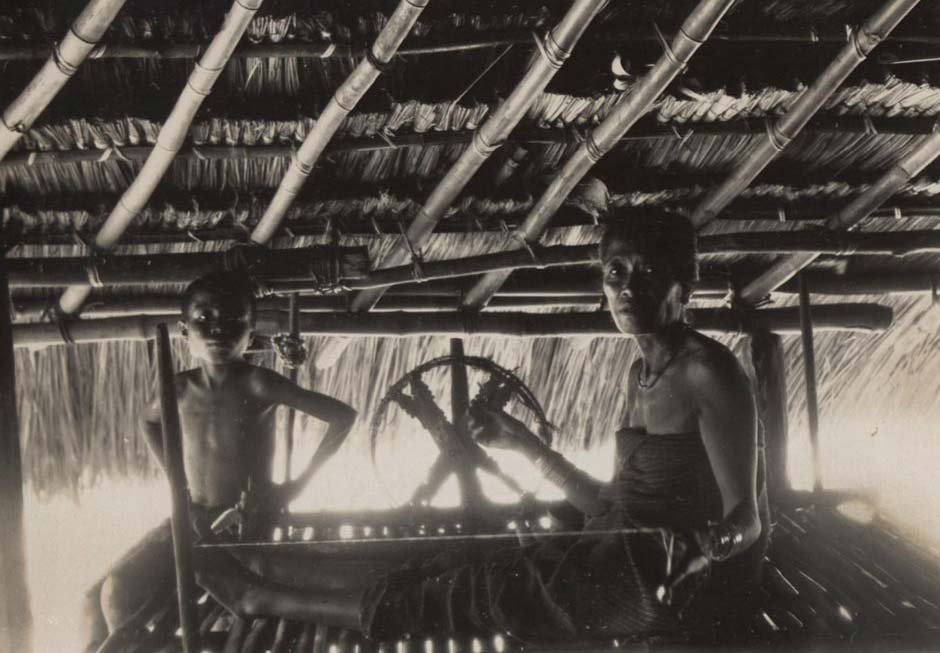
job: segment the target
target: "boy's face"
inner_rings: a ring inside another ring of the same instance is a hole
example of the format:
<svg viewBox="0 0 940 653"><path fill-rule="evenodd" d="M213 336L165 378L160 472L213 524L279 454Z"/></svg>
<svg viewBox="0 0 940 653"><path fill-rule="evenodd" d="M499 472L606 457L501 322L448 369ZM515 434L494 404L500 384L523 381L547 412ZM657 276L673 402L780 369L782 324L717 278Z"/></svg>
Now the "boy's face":
<svg viewBox="0 0 940 653"><path fill-rule="evenodd" d="M207 291L199 291L194 294L181 323L181 329L188 342L191 354L195 357L208 363L221 364L240 360L250 344L252 329L252 316L250 306L240 298Z"/></svg>

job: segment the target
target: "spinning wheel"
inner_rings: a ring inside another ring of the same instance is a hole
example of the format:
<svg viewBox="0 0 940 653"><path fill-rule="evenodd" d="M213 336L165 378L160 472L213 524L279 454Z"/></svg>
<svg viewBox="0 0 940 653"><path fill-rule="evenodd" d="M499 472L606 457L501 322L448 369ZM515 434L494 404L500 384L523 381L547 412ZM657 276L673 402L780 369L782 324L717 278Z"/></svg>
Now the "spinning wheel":
<svg viewBox="0 0 940 653"><path fill-rule="evenodd" d="M551 443L553 428L537 399L523 381L511 371L485 358L463 355L461 341L453 340L451 355L437 358L422 364L407 373L392 385L378 406L371 427L371 444L374 457L381 427L392 403L416 419L430 435L440 452L427 477L411 497L410 505L426 505L438 492L446 479L454 472L457 476L464 507L471 508L484 502L476 474L476 470L482 470L494 476L523 498L528 494L513 478L502 471L497 463L476 443L470 438L467 429L468 414L477 409L502 410L514 401L523 407L535 423L535 431L547 444ZM440 367L449 367L451 371L451 393L452 419L448 419L423 376ZM469 398L467 374L469 368L486 374L473 400Z"/></svg>

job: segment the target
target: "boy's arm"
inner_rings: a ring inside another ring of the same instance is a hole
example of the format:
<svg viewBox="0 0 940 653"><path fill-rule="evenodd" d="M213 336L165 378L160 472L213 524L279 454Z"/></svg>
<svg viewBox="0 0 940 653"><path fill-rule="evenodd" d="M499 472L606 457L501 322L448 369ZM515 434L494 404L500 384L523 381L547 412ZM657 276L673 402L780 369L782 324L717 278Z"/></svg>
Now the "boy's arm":
<svg viewBox="0 0 940 653"><path fill-rule="evenodd" d="M291 501L299 494L319 468L334 455L345 440L357 417L357 412L348 404L323 394L302 388L281 375L265 370L258 388L262 398L267 403L284 405L328 423L328 428L320 444L303 471L294 479L285 481L281 488L282 497L285 504Z"/></svg>

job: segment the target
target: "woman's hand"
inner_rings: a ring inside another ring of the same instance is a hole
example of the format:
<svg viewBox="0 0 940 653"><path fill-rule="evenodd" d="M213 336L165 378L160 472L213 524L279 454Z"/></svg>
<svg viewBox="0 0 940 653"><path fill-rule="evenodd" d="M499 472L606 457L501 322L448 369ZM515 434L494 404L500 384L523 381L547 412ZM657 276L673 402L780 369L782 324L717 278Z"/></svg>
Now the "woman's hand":
<svg viewBox="0 0 940 653"><path fill-rule="evenodd" d="M475 408L470 410L468 417L468 430L472 439L479 444L490 447L517 450L523 450L539 446L542 442L523 423L501 410L492 410L484 408Z"/></svg>
<svg viewBox="0 0 940 653"><path fill-rule="evenodd" d="M709 535L707 531L695 531L688 535L674 534L673 544L666 550L671 562L671 569L663 583L657 590L656 594L659 601L666 605L673 605L676 593L682 585L694 577L707 572L712 564L707 552L708 548Z"/></svg>

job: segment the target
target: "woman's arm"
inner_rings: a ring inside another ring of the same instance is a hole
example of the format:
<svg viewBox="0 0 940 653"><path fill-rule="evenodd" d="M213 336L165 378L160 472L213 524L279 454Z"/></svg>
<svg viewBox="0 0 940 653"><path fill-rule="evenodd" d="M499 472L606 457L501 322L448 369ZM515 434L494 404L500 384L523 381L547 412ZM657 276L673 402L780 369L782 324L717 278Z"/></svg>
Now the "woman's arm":
<svg viewBox="0 0 940 653"><path fill-rule="evenodd" d="M712 560L724 560L746 550L759 538L762 528L759 517L756 486L757 470L757 430L755 402L748 379L740 365L727 349L708 353L690 360L689 379L696 404L700 432L721 496L723 508L723 520L711 527L699 538L705 555Z"/></svg>
<svg viewBox="0 0 940 653"><path fill-rule="evenodd" d="M591 516L602 514L609 508L609 504L601 498L602 483L594 479L571 463L559 453L553 450L523 424L502 411L482 411L471 414L470 427L471 437L480 444L519 451L532 461L546 478L564 492L566 499L579 510Z"/></svg>
<svg viewBox="0 0 940 653"><path fill-rule="evenodd" d="M261 370L255 389L262 400L270 404L284 405L328 423L328 428L321 442L303 471L294 479L287 479L279 488L280 498L286 505L300 493L320 467L333 456L345 440L353 425L358 413L346 403L323 394L302 388L281 375L267 370Z"/></svg>

